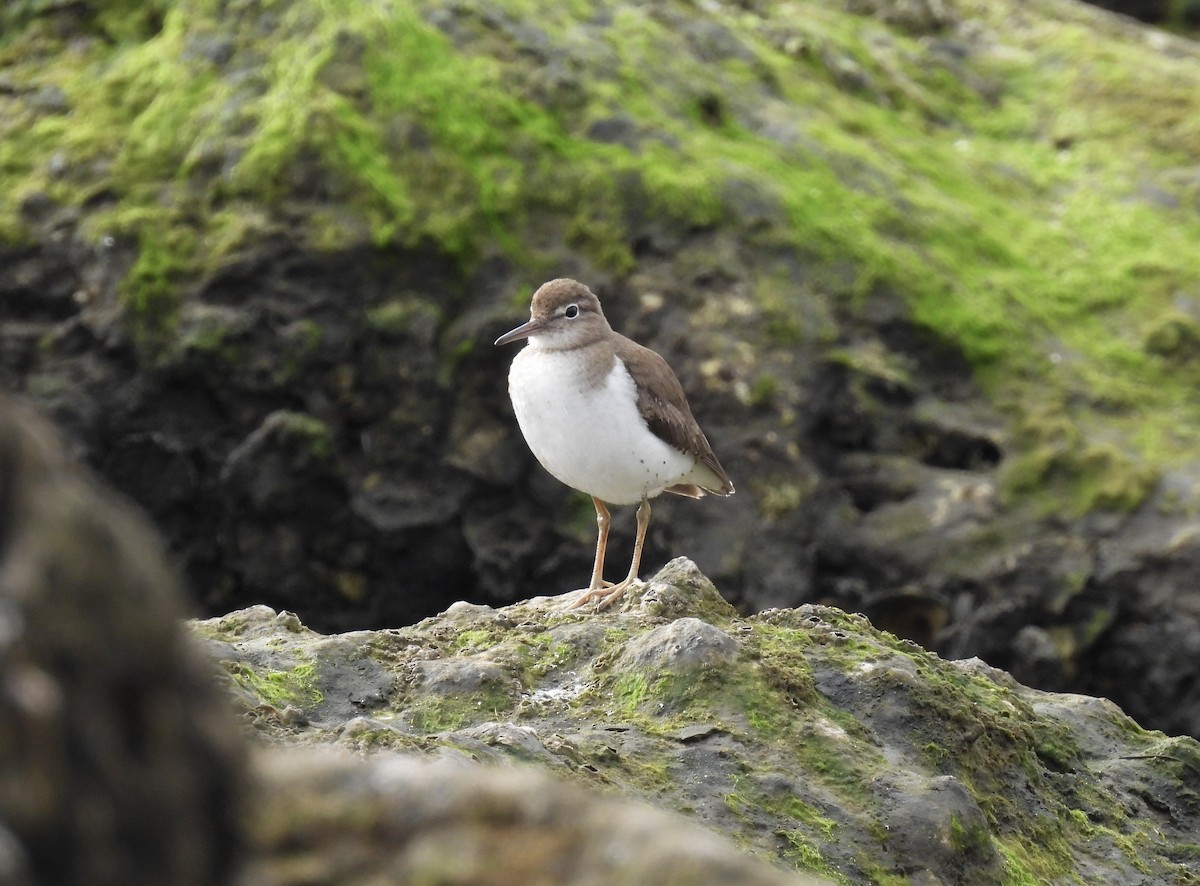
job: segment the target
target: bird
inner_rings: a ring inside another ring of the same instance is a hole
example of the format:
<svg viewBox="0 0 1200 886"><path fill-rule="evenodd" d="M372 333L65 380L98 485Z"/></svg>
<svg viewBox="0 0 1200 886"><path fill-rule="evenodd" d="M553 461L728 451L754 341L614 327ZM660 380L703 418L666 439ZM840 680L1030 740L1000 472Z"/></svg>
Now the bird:
<svg viewBox="0 0 1200 886"><path fill-rule="evenodd" d="M536 460L557 480L592 497L599 529L590 586L576 593L566 608L576 608L595 601L597 611L615 603L636 582L651 511L650 500L665 492L693 498L733 495L735 489L691 411L681 383L662 356L613 330L598 299L587 284L563 277L543 283L533 294L529 320L496 338L496 346L527 340L510 367L508 389L519 428ZM623 581L605 582L603 571L611 518L607 505L637 504L637 529L631 565Z"/></svg>

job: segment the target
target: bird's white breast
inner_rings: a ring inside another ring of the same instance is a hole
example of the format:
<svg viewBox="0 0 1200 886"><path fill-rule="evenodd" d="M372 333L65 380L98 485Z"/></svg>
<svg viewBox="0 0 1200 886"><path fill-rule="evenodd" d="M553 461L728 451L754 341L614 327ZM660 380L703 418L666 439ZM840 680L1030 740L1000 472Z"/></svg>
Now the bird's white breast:
<svg viewBox="0 0 1200 886"><path fill-rule="evenodd" d="M547 350L530 343L514 358L509 375L509 390L518 423L531 451L547 471L564 484L614 504L637 503L644 495L652 497L687 477L696 465L696 459L670 446L652 433L638 410L635 383L622 362L613 356L612 367L599 385L590 384L581 362L586 359L582 350Z"/></svg>

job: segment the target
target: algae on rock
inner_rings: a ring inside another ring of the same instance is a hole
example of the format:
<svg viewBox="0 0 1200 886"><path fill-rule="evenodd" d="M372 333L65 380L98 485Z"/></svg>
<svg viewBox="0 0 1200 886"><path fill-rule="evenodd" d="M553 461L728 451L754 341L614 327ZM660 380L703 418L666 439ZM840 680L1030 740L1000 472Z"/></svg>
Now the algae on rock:
<svg viewBox="0 0 1200 886"><path fill-rule="evenodd" d="M332 637L283 629L272 611L262 608L196 624L227 665L248 655L244 624L254 620L255 662L301 657L314 662L321 695L303 707L302 727L250 702L259 732L287 743L344 746L370 754L415 753L483 763L540 766L579 783L601 786L678 811L785 866L845 884L891 884L922 876L947 884L1117 882L1188 882L1200 876L1200 864L1182 848L1200 824L1194 741L1143 731L1108 702L1031 690L978 661L950 662L874 628L865 618L816 605L739 617L691 562L678 558L611 613L565 612L543 597L501 609L462 603L413 627ZM383 692L366 697L355 673L366 662ZM360 698L349 718L338 697ZM429 675L453 671L450 685Z"/></svg>

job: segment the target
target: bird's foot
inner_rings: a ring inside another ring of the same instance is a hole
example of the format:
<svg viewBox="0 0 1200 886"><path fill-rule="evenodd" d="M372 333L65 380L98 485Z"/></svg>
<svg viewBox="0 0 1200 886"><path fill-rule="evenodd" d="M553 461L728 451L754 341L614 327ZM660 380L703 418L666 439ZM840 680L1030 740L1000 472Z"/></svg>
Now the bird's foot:
<svg viewBox="0 0 1200 886"><path fill-rule="evenodd" d="M614 583L605 581L600 587L586 589L570 594L572 598L560 608L567 610L577 609L595 601L594 609L598 611L603 610L621 598L630 587L639 582L637 578L626 578L620 582Z"/></svg>
<svg viewBox="0 0 1200 886"><path fill-rule="evenodd" d="M604 586L597 588L584 588L565 592L557 598L559 602L555 609L562 611L569 611L585 604L596 594L602 593L606 590L609 583L606 582Z"/></svg>
<svg viewBox="0 0 1200 886"><path fill-rule="evenodd" d="M561 602L557 608L561 610L570 610L584 604L599 594L614 586L612 581L603 580L601 586L579 589L562 593L558 598Z"/></svg>

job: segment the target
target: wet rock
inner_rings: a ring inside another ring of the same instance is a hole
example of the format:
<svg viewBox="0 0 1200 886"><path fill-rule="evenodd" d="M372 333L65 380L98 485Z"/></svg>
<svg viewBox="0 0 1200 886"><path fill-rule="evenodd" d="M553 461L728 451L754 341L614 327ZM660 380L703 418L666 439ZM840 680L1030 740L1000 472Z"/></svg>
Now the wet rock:
<svg viewBox="0 0 1200 886"><path fill-rule="evenodd" d="M488 762L500 762L516 760L539 763L550 768L570 768L564 760L546 748L536 730L531 727L505 723L484 723L479 726L454 732L449 736L449 740L465 748L468 743L474 747L490 749L492 757Z"/></svg>
<svg viewBox="0 0 1200 886"><path fill-rule="evenodd" d="M296 495L298 478L312 468L320 469L330 458L334 443L330 429L320 420L305 414L281 410L272 413L240 444L229 454L221 473L221 481L232 489L237 489L252 506L261 510L285 510L301 496Z"/></svg>
<svg viewBox="0 0 1200 886"><path fill-rule="evenodd" d="M293 706L306 717L323 721L348 719L377 708L396 693L397 677L370 657L362 654L362 637L355 633L324 637L304 627L294 614L257 606L214 620L200 634L219 656L225 648L218 639L236 638L239 665L229 672L242 699L257 695L263 702L281 710ZM291 636L294 642L281 654L280 635ZM297 644L304 646L304 655L294 655Z"/></svg>
<svg viewBox="0 0 1200 886"><path fill-rule="evenodd" d="M19 839L6 828L0 825L0 881L13 886L36 886L30 866L30 861Z"/></svg>
<svg viewBox="0 0 1200 886"><path fill-rule="evenodd" d="M722 596L711 580L701 572L694 562L685 557L677 557L665 565L648 582L643 592L626 600L624 605L658 618L676 618L686 614L698 615L712 622L723 621L736 611Z"/></svg>
<svg viewBox="0 0 1200 886"><path fill-rule="evenodd" d="M468 490L466 482L456 482L454 476L443 476L435 480L432 489L430 483L417 481L402 483L385 480L357 492L351 502L352 512L374 529L383 533L397 532L401 530L441 525L457 513Z"/></svg>
<svg viewBox="0 0 1200 886"><path fill-rule="evenodd" d="M1162 0L1090 0L1097 6L1136 18L1142 21L1161 24L1171 24L1177 26L1195 26L1200 20L1200 9L1193 3L1176 4Z"/></svg>
<svg viewBox="0 0 1200 886"><path fill-rule="evenodd" d="M884 777L871 786L882 807L881 817L886 820L886 848L913 866L906 872L915 882L964 886L1003 881L1003 863L988 834L987 820L967 788L953 776L946 775L929 778L901 772Z"/></svg>
<svg viewBox="0 0 1200 886"><path fill-rule="evenodd" d="M136 498L160 497L163 501L177 505L190 502L197 491L198 473L191 451L183 446L180 441L157 434L150 433L131 435L117 442L103 465L105 476ZM146 488L147 484L154 484L153 491Z"/></svg>
<svg viewBox="0 0 1200 886"><path fill-rule="evenodd" d="M628 117L621 114L596 120L590 124L586 132L588 137L598 142L619 144L632 149L637 147L639 136L637 122Z"/></svg>

